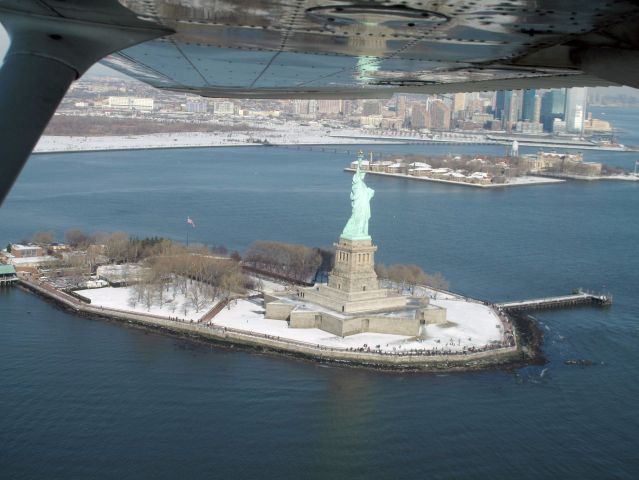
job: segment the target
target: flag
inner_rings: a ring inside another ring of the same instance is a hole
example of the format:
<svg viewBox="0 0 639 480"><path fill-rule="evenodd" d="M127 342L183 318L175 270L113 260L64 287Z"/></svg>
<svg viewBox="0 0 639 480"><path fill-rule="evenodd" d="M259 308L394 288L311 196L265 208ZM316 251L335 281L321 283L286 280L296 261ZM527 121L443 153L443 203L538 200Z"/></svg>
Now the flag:
<svg viewBox="0 0 639 480"><path fill-rule="evenodd" d="M194 229L196 226L194 222L190 217L191 216L187 216L187 221L186 219L187 224L190 224Z"/></svg>

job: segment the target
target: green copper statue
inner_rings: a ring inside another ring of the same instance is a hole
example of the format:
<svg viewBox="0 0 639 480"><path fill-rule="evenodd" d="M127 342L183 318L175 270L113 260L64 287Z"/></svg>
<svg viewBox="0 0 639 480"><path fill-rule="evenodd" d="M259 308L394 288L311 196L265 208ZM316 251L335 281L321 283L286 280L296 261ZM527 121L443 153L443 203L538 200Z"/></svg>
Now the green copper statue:
<svg viewBox="0 0 639 480"><path fill-rule="evenodd" d="M363 156L363 152L359 151L358 158L357 168L352 181L352 189L350 197L352 208L352 213L340 237L352 240L367 240L371 238L368 232L368 223L371 216L370 201L374 195L374 190L366 186L364 182L365 172L361 170L361 164Z"/></svg>

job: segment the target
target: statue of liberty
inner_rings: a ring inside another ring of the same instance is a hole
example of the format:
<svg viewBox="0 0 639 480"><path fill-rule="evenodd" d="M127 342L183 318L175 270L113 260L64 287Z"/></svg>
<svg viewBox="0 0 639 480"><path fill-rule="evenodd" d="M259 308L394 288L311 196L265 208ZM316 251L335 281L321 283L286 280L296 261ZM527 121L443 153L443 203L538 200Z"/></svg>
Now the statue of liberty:
<svg viewBox="0 0 639 480"><path fill-rule="evenodd" d="M365 172L361 170L361 166L363 155L361 150L358 154L358 160L357 167L352 180L352 188L350 196L352 208L352 214L343 230L341 236L347 239L354 240L366 240L371 238L368 232L368 223L371 216L370 201L374 195L374 190L368 187L364 182Z"/></svg>

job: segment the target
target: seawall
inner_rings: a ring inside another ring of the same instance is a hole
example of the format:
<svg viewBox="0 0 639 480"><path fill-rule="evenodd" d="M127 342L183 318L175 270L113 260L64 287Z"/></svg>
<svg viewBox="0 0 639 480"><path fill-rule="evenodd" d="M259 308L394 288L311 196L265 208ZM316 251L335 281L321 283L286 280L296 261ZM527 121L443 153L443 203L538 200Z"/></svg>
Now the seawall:
<svg viewBox="0 0 639 480"><path fill-rule="evenodd" d="M536 362L539 357L539 350L522 343L536 335L518 336L516 346L463 354L439 355L429 355L407 352L382 354L374 352L332 348L285 339L268 335L254 333L223 327L180 322L153 315L127 312L94 306L82 302L66 294L45 285L20 279L19 284L27 289L79 314L115 320L174 335L212 342L230 346L238 346L262 352L271 352L321 362L382 370L435 372L448 371L467 371L500 368L513 368Z"/></svg>

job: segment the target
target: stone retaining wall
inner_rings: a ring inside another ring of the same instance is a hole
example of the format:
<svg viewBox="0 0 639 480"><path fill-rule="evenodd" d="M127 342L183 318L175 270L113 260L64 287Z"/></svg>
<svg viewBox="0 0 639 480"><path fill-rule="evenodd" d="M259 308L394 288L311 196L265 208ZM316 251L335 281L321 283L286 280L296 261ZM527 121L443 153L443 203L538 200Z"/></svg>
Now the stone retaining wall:
<svg viewBox="0 0 639 480"><path fill-rule="evenodd" d="M444 370L468 370L483 369L522 361L522 353L518 347L508 347L461 355L427 355L407 352L389 353L379 353L355 350L338 349L261 334L246 332L230 328L178 322L152 315L126 312L84 304L58 291L52 291L40 285L20 279L20 283L27 288L43 295L78 312L131 322L148 327L183 335L188 335L210 340L241 345L261 350L269 350L303 357L319 361L328 361L384 369L437 371Z"/></svg>

